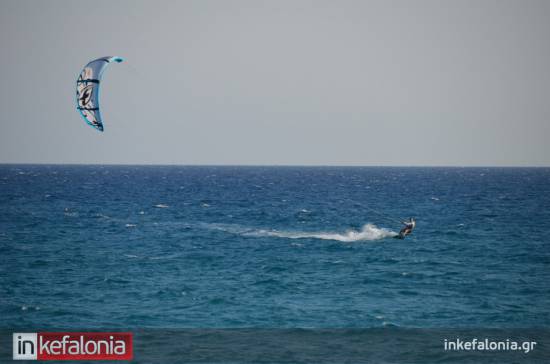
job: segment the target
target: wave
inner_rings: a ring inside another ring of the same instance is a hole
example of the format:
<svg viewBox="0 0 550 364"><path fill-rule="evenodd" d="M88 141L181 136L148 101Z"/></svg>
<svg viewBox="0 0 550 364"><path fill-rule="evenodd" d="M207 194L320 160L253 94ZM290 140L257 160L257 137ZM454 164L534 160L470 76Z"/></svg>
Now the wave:
<svg viewBox="0 0 550 364"><path fill-rule="evenodd" d="M252 229L241 227L237 225L213 224L209 224L210 228L244 236L257 237L274 237L292 239L310 239L333 240L343 242L372 241L391 237L395 237L398 233L385 228L380 228L373 224L367 224L363 226L361 230L349 230L342 233L336 232L311 232L289 231L261 229Z"/></svg>

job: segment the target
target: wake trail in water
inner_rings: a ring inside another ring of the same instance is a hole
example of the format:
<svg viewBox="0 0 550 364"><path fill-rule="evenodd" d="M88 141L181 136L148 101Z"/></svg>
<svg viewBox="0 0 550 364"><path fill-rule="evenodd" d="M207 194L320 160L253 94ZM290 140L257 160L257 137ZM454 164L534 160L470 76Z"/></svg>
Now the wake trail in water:
<svg viewBox="0 0 550 364"><path fill-rule="evenodd" d="M289 231L261 229L249 229L236 225L214 224L210 224L209 227L210 228L244 236L255 237L274 237L292 239L310 239L333 240L343 242L373 241L396 236L398 233L385 228L380 228L373 224L367 224L363 226L361 230L349 230L343 233L335 232L311 232Z"/></svg>

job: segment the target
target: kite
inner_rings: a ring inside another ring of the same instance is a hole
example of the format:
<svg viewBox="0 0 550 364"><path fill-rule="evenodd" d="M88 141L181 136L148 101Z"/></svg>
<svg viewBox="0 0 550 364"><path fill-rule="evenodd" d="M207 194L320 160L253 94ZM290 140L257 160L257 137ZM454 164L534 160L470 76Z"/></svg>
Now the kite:
<svg viewBox="0 0 550 364"><path fill-rule="evenodd" d="M104 129L99 106L99 90L101 78L104 71L108 64L115 62L119 63L124 61L124 58L113 56L99 58L88 63L82 70L77 80L76 91L76 97L77 109L87 124L102 132Z"/></svg>

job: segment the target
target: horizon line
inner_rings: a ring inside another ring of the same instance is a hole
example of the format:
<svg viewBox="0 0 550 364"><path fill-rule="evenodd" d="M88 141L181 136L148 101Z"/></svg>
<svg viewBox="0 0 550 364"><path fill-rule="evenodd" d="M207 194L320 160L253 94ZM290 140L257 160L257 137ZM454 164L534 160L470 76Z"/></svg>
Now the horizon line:
<svg viewBox="0 0 550 364"><path fill-rule="evenodd" d="M340 165L324 164L190 164L168 163L55 163L33 162L0 162L0 166L124 166L163 167L253 167L291 167L314 168L550 168L550 165L419 165L364 165L344 164Z"/></svg>

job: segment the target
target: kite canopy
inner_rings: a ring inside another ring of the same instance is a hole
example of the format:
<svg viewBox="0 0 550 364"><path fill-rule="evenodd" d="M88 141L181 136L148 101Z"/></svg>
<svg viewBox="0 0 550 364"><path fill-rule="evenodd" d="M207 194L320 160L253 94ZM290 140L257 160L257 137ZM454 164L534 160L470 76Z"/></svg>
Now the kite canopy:
<svg viewBox="0 0 550 364"><path fill-rule="evenodd" d="M103 131L104 129L99 107L99 89L102 73L109 63L114 62L120 63L124 60L123 58L114 56L99 58L88 63L81 72L78 78L76 88L76 95L77 109L86 122L87 123L99 131Z"/></svg>

